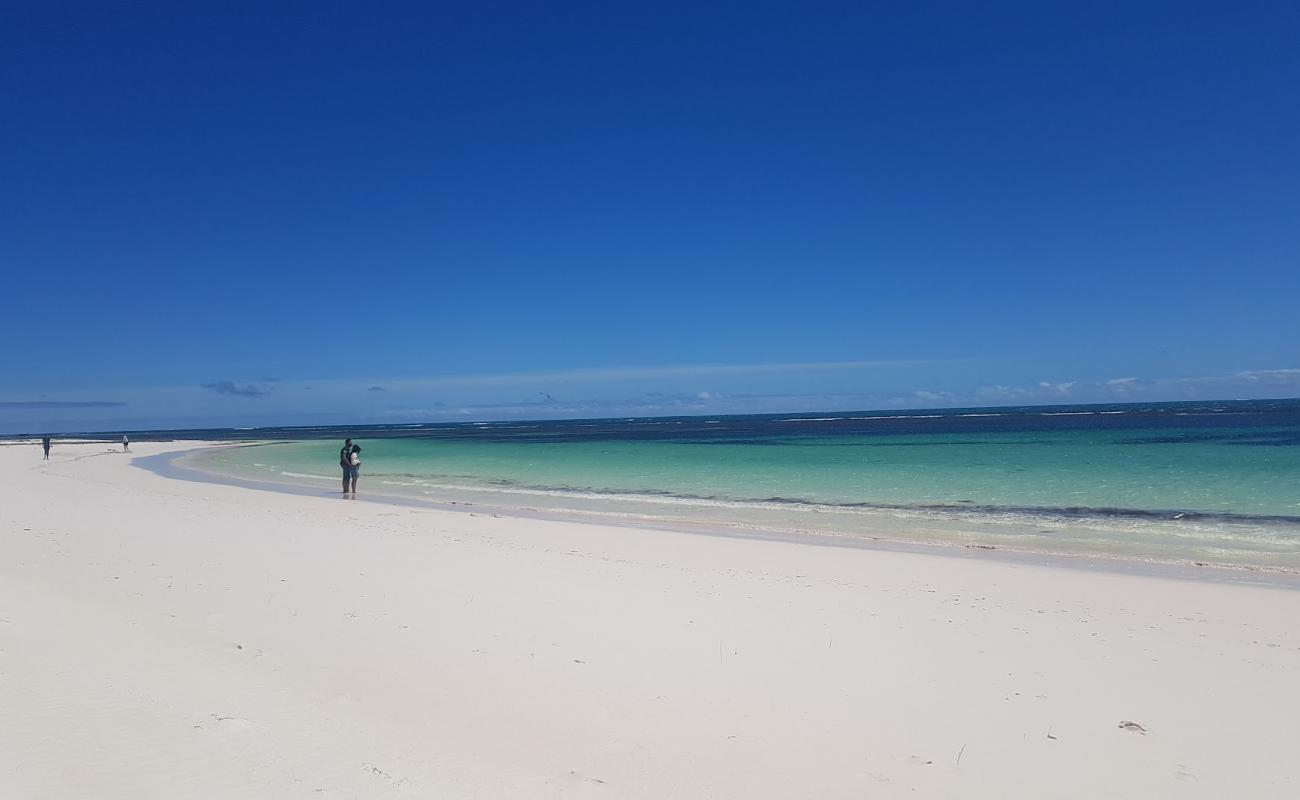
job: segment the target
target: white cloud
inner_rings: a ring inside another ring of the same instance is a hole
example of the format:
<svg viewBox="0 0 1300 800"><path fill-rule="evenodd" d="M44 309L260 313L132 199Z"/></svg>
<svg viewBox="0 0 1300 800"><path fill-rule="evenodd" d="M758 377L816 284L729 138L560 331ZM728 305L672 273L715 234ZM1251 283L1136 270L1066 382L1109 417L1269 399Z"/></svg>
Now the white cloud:
<svg viewBox="0 0 1300 800"><path fill-rule="evenodd" d="M993 401L1009 402L1027 400L1035 395L1036 389L1029 387L1019 387L1000 385L985 385L977 388L974 393L974 399L982 402Z"/></svg>
<svg viewBox="0 0 1300 800"><path fill-rule="evenodd" d="M1146 378L1127 376L1094 383L1077 381L1059 382L1042 381L1032 386L989 385L980 387L970 396L976 403L1035 403L1086 402L1116 402L1231 399L1253 397L1274 397L1300 394L1300 369L1279 369L1244 371L1204 376L1164 377Z"/></svg>
<svg viewBox="0 0 1300 800"><path fill-rule="evenodd" d="M1236 372L1234 376L1250 382L1271 383L1286 385L1300 384L1300 369L1291 369L1256 370Z"/></svg>
<svg viewBox="0 0 1300 800"><path fill-rule="evenodd" d="M415 379L281 381L251 408L247 398L193 385L145 388L94 395L114 405L84 410L73 406L87 395L56 393L40 397L40 409L29 398L0 395L0 432L20 432L35 430L98 430L221 426L342 424L356 422L420 422L429 421L800 412L1013 405L1300 397L1300 368L1253 369L1198 376L1150 377L1125 376L1102 381L1040 380L1022 383L994 383L968 388L951 385L911 389L905 371L890 371L885 368L919 362L860 361L579 370ZM367 392L368 387L383 387L389 391Z"/></svg>
<svg viewBox="0 0 1300 800"><path fill-rule="evenodd" d="M475 375L469 374L395 380L390 379L362 381L366 383L380 383L391 390L453 388L565 382L608 382L628 380L654 380L703 376L752 375L806 372L830 372L879 369L948 363L943 360L864 360L860 361L794 362L763 364L711 364L652 367L642 366L599 368ZM325 382L315 381L318 386Z"/></svg>
<svg viewBox="0 0 1300 800"><path fill-rule="evenodd" d="M1064 397L1069 395L1076 384L1074 381L1054 383L1043 381L1038 384L1039 389L1047 393Z"/></svg>
<svg viewBox="0 0 1300 800"><path fill-rule="evenodd" d="M916 390L900 404L930 404L955 402L958 400L957 396L950 392L939 392L927 390Z"/></svg>

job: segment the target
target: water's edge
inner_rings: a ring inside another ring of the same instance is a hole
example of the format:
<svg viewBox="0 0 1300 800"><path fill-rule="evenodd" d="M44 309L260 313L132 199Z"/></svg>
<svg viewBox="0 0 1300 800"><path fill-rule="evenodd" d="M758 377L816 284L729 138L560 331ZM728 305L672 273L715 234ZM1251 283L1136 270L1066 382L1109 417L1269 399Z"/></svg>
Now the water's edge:
<svg viewBox="0 0 1300 800"><path fill-rule="evenodd" d="M1300 589L1300 571L1272 566L1214 564L1191 560L1083 554L972 543L910 539L904 536L854 535L650 518L628 519L596 512L547 510L517 506L439 500L367 490L355 499L376 504L462 513L477 516L502 516L510 518L595 524L642 530L660 530L715 536L834 547L903 552L953 558L989 559L1010 563L1184 580L1208 581ZM133 458L132 465L169 479L233 486L261 491L327 499L341 499L340 493L303 482L256 480L200 467L196 463L206 454L219 449L262 446L276 442L245 442L229 442Z"/></svg>

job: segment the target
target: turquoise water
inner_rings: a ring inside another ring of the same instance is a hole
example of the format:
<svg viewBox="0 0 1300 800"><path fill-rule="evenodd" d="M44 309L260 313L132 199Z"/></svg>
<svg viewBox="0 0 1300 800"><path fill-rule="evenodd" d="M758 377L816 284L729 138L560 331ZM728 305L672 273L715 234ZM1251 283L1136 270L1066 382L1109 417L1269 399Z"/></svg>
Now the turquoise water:
<svg viewBox="0 0 1300 800"><path fill-rule="evenodd" d="M968 544L1165 560L1300 568L1300 406L1222 403L1202 412L1186 405L1146 408L973 411L919 415L845 415L497 424L380 430L358 440L364 449L360 487L367 493L415 496L440 501L612 517ZM205 456L205 467L243 477L295 482L331 490L336 483L338 440L309 440L221 450Z"/></svg>

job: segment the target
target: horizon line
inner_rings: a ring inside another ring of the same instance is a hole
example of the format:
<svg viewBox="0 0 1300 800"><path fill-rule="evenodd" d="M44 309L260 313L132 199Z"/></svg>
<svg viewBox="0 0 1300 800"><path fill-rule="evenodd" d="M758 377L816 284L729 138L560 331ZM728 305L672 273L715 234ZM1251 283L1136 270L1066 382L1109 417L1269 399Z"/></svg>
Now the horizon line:
<svg viewBox="0 0 1300 800"><path fill-rule="evenodd" d="M12 439L46 435L57 437L115 435L135 433L153 434L204 431L306 430L316 428L338 428L353 427L365 429L462 426L492 423L553 423L607 421L692 419L718 419L748 417L771 417L814 418L820 414L877 414L891 417L920 416L932 413L976 410L989 411L1027 409L1072 408L1197 405L1224 403L1257 403L1300 402L1299 396L1273 398L1102 402L1076 403L1044 403L1013 405L981 405L930 407L826 410L816 411L782 411L755 413L631 415L588 417L489 418L419 422L337 423L310 425L273 425L116 429L72 431L56 434L42 434L29 432L0 434L0 439Z"/></svg>

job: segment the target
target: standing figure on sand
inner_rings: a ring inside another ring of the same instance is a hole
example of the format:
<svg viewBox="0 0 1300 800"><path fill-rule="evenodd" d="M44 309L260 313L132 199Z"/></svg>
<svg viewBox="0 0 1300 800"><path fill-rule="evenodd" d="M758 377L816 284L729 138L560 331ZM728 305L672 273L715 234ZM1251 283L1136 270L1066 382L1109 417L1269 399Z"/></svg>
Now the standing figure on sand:
<svg viewBox="0 0 1300 800"><path fill-rule="evenodd" d="M348 437L340 451L340 465L343 471L342 490L344 494L350 493L355 494L357 490L357 483L361 461L359 455L361 449L359 445L352 444L352 440Z"/></svg>
<svg viewBox="0 0 1300 800"><path fill-rule="evenodd" d="M122 442L123 452L129 452L129 441L127 435L124 434L122 437Z"/></svg>
<svg viewBox="0 0 1300 800"><path fill-rule="evenodd" d="M51 436L46 436L42 438L42 445L44 453L44 457L43 460L49 460L49 456L51 445Z"/></svg>

